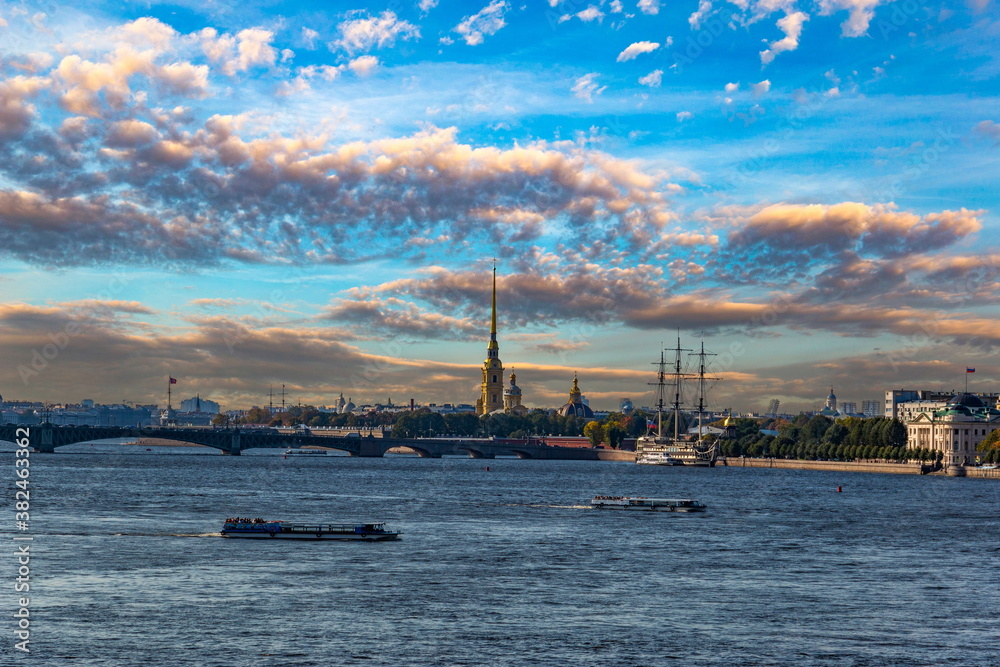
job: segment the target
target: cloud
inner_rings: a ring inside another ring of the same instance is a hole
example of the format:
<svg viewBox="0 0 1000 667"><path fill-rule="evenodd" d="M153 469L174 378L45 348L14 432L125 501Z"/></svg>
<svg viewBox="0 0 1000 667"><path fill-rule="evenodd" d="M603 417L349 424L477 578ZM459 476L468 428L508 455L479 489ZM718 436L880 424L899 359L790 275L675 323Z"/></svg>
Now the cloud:
<svg viewBox="0 0 1000 667"><path fill-rule="evenodd" d="M0 188L0 245L3 255L42 265L72 265L106 261L155 264L164 260L259 262L346 262L401 250L416 257L425 250L416 240L429 238L460 250L482 242L524 245L544 233L576 235L583 228L592 240L647 246L674 217L661 191L673 189L632 164L570 142L530 144L509 149L479 148L457 141L455 129L428 129L414 135L335 145L322 135L266 135L256 138L240 136L251 117L218 115L199 126L163 133L152 123L136 119L120 120L101 133L78 118L64 128L90 163L51 161L44 182L55 184L35 192L31 186ZM31 167L34 154L24 153L8 164L9 178ZM352 242L364 228L374 241L362 245ZM53 156L63 150L53 144Z"/></svg>
<svg viewBox="0 0 1000 667"><path fill-rule="evenodd" d="M712 4L711 0L699 0L699 4L697 10L689 16L688 20L689 24L693 30L699 30L703 21L712 10Z"/></svg>
<svg viewBox="0 0 1000 667"><path fill-rule="evenodd" d="M426 12L435 7L439 4L439 0L420 0L418 6L422 12Z"/></svg>
<svg viewBox="0 0 1000 667"><path fill-rule="evenodd" d="M340 299L333 305L325 309L322 318L347 326L357 326L359 334L367 337L392 336L409 336L425 339L456 340L470 340L482 334L482 325L467 318L459 318L431 312L423 312L413 303L394 298L360 300Z"/></svg>
<svg viewBox="0 0 1000 667"><path fill-rule="evenodd" d="M598 7L590 4L587 8L575 14L575 16L584 22L589 22L595 20L602 22L604 17L604 13L600 11Z"/></svg>
<svg viewBox="0 0 1000 667"><path fill-rule="evenodd" d="M234 76L239 72L244 72L259 66L274 66L277 58L277 50L270 44L274 36L272 32L261 28L251 28L240 31L235 36L227 33L221 35L214 28L208 27L192 35L199 42L204 53L209 60L219 65L222 72L229 76Z"/></svg>
<svg viewBox="0 0 1000 667"><path fill-rule="evenodd" d="M652 15L659 14L660 4L659 0L638 0L637 7L643 14Z"/></svg>
<svg viewBox="0 0 1000 667"><path fill-rule="evenodd" d="M840 10L849 10L849 17L842 25L842 35L849 37L857 37L866 34L871 20L874 15L874 8L885 1L883 0L818 0L821 14L828 15Z"/></svg>
<svg viewBox="0 0 1000 667"><path fill-rule="evenodd" d="M315 48L315 44L319 36L318 31L311 29L307 27L303 27L301 31L302 40L305 44L307 49L311 50Z"/></svg>
<svg viewBox="0 0 1000 667"><path fill-rule="evenodd" d="M617 57L616 62L623 62L635 59L638 55L654 51L660 47L659 43L647 41L634 42L624 49Z"/></svg>
<svg viewBox="0 0 1000 667"><path fill-rule="evenodd" d="M771 82L768 80L764 80L752 85L752 89L754 97L758 98L763 96L770 90L771 86Z"/></svg>
<svg viewBox="0 0 1000 667"><path fill-rule="evenodd" d="M172 28L154 19L142 18L107 31L113 41L102 59L88 60L77 54L66 55L50 73L53 90L60 95L59 102L64 109L73 113L95 117L102 115L107 108L117 113L134 101L139 103L145 99L145 91L133 98L131 83L134 78L144 76L164 95L181 95L194 98L205 97L208 93L208 67L187 62L173 62L161 65L158 61L172 45L177 34ZM248 50L244 57L251 58L259 56L258 47L251 45L255 39L253 31L244 31L250 41L243 44Z"/></svg>
<svg viewBox="0 0 1000 667"><path fill-rule="evenodd" d="M774 329L870 336L885 332L907 336L921 330L936 340L973 345L988 349L1000 347L1000 336L987 318L961 313L945 314L893 303L895 286L906 287L905 267L891 267L898 260L890 260L890 265L856 283L835 284L831 274L798 295L791 293L769 297L740 298L722 289L702 289L679 295L661 280L661 274L652 266L613 267L546 262L543 268L528 262L519 267L520 272L498 275L498 292L501 296L502 330L516 331L542 319L554 327L572 327L574 323L656 330L677 327L687 330L756 336ZM405 327L415 316L411 310L416 303L424 314L439 312L468 321L473 334L477 323L485 331L490 285L488 272L452 271L436 266L420 272L425 275L352 290L358 300L386 303L394 299L404 305ZM864 259L866 266L841 272L845 276L865 274L878 265ZM877 280L890 281L889 291L872 288ZM974 295L965 295L963 303L976 304ZM926 279L932 281L940 276L927 272ZM975 281L982 275L962 274ZM985 269L986 263L980 262L977 270ZM997 267L989 268L995 279ZM906 288L917 292L918 284ZM432 327L426 334L435 337Z"/></svg>
<svg viewBox="0 0 1000 667"><path fill-rule="evenodd" d="M288 81L280 82L275 94L280 97L294 95L311 89L312 81L316 79L321 79L328 82L336 80L344 70L348 68L351 64L335 66L327 65L313 65L297 68L296 77ZM375 67L378 63L377 58L372 57ZM364 70L364 61L358 65Z"/></svg>
<svg viewBox="0 0 1000 667"><path fill-rule="evenodd" d="M371 56L361 56L349 62L348 67L357 75L361 77L366 77L371 75L379 66L379 61L377 57Z"/></svg>
<svg viewBox="0 0 1000 667"><path fill-rule="evenodd" d="M776 23L777 27L785 33L785 37L770 44L768 49L760 52L761 61L764 66L773 61L777 54L787 51L792 51L798 49L798 42L804 22L810 19L808 15L802 12L794 12L780 19Z"/></svg>
<svg viewBox="0 0 1000 667"><path fill-rule="evenodd" d="M593 96L602 94L606 90L606 86L599 86L596 82L599 73L589 73L577 79L576 79L571 90L577 98L585 100L589 103L593 103Z"/></svg>
<svg viewBox="0 0 1000 667"><path fill-rule="evenodd" d="M404 20L400 20L392 10L385 10L377 17L368 16L363 18L352 19L339 24L340 38L331 43L331 47L343 49L350 54L369 51L373 48L393 47L397 39L407 40L412 39L419 39L420 35L419 29L414 25Z"/></svg>
<svg viewBox="0 0 1000 667"><path fill-rule="evenodd" d="M17 76L0 82L0 138L20 136L27 131L35 115L35 107L28 101L49 84L48 79L33 77Z"/></svg>
<svg viewBox="0 0 1000 667"><path fill-rule="evenodd" d="M172 27L154 18L148 17L142 17L131 22L124 24L114 31L113 38L129 43L135 46L152 46L159 52L167 51L178 34Z"/></svg>
<svg viewBox="0 0 1000 667"><path fill-rule="evenodd" d="M692 113L688 111L681 111L676 114L676 118L678 122L682 122L688 120L693 117Z"/></svg>
<svg viewBox="0 0 1000 667"><path fill-rule="evenodd" d="M739 90L740 85L737 81L737 83L727 83L724 88L726 93L732 93Z"/></svg>
<svg viewBox="0 0 1000 667"><path fill-rule="evenodd" d="M117 122L112 125L106 140L107 145L115 147L134 147L150 143L159 138L159 132L151 125L143 121L130 119Z"/></svg>
<svg viewBox="0 0 1000 667"><path fill-rule="evenodd" d="M567 352L574 352L589 348L589 343L585 341L552 340L554 341L542 342L527 346L527 349L555 355L565 356Z"/></svg>
<svg viewBox="0 0 1000 667"><path fill-rule="evenodd" d="M644 76L640 77L637 82L643 85L651 87L658 87L661 85L663 72L662 70L657 69Z"/></svg>
<svg viewBox="0 0 1000 667"><path fill-rule="evenodd" d="M759 280L788 278L788 270L804 277L812 266L836 262L838 257L849 262L857 255L879 258L891 258L918 255L932 249L938 251L982 229L982 211L943 211L922 216L896 210L892 204L865 205L854 201L831 205L778 204L767 206L739 220L737 227L728 236L726 246L730 258L726 266L739 267L733 279L753 275Z"/></svg>
<svg viewBox="0 0 1000 667"><path fill-rule="evenodd" d="M150 322L154 313L142 308L130 308L126 303L109 301L98 303L73 302L45 307L14 303L0 304L0 343L9 362L0 369L0 380L6 387L20 387L19 397L43 399L47 396L76 396L80 386L94 387L93 399L111 403L120 401L123 391L138 403L163 403L158 387L160 377L177 377L185 392L198 393L233 407L267 404L267 384L286 384L286 392L308 403L332 404L340 391L359 404L385 400L386 396L414 396L418 402L472 402L477 396L481 359L470 359L467 363L418 358L406 340L389 340L368 351L356 345L350 332L321 317L308 326L279 319L237 318L215 315L189 317L184 326L165 329ZM601 366L591 368L520 361L512 365L525 392L525 404L549 407L562 403L574 370L580 371L581 381L591 399L607 394L613 398L646 379L649 371ZM65 346L52 359L42 359L40 349L68 330ZM36 351L42 360L36 373L31 366ZM27 382L22 381L18 368L26 369Z"/></svg>
<svg viewBox="0 0 1000 667"><path fill-rule="evenodd" d="M486 36L493 35L506 25L504 15L510 7L505 0L492 0L488 5L475 14L465 17L453 30L461 35L467 45L473 46L481 44Z"/></svg>
<svg viewBox="0 0 1000 667"><path fill-rule="evenodd" d="M973 127L973 132L994 140L995 142L1000 143L1000 124L997 123L991 120L984 120Z"/></svg>

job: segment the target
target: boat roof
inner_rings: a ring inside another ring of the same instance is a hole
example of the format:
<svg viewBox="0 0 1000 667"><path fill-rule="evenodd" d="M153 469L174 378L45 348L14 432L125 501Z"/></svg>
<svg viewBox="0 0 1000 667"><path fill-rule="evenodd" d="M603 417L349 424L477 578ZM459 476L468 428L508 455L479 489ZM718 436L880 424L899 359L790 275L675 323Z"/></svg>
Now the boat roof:
<svg viewBox="0 0 1000 667"><path fill-rule="evenodd" d="M595 496L595 500L635 500L666 501L676 502L679 501L694 501L697 499L689 498L659 498L639 496Z"/></svg>

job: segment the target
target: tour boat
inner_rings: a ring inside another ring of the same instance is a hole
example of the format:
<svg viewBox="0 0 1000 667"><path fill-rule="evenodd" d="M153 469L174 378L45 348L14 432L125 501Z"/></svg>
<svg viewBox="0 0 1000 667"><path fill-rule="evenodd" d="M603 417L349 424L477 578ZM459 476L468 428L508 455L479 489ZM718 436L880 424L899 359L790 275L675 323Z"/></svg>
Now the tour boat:
<svg viewBox="0 0 1000 667"><path fill-rule="evenodd" d="M702 512L707 509L706 505L696 500L690 499L673 499L619 496L597 496L590 502L593 509L610 509L638 511L685 512Z"/></svg>
<svg viewBox="0 0 1000 667"><path fill-rule="evenodd" d="M303 456L326 456L327 451L322 449L288 449L284 451L284 455Z"/></svg>
<svg viewBox="0 0 1000 667"><path fill-rule="evenodd" d="M352 540L374 541L395 540L402 533L386 529L385 523L353 524L328 524L296 523L277 521L265 521L261 519L252 520L227 520L220 532L223 537L261 539Z"/></svg>

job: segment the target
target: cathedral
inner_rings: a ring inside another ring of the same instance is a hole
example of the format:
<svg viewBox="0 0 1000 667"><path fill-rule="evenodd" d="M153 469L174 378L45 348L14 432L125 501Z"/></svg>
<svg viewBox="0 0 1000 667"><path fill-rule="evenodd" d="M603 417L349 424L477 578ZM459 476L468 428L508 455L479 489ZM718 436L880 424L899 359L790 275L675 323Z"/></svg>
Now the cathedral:
<svg viewBox="0 0 1000 667"><path fill-rule="evenodd" d="M504 368L499 356L499 348L497 337L496 269L494 265L493 272L491 322L490 339L487 349L487 355L482 368L482 377L481 394L476 403L476 415L482 415L497 412L504 412L518 414L525 414L528 410L521 405L521 389L515 384L516 377L512 372L510 388L504 389Z"/></svg>
<svg viewBox="0 0 1000 667"><path fill-rule="evenodd" d="M583 402L582 392L579 387L578 380L575 372L573 382L569 395L569 401L557 410L557 414L564 416L573 416L581 418L592 418L594 415L593 411L588 405Z"/></svg>

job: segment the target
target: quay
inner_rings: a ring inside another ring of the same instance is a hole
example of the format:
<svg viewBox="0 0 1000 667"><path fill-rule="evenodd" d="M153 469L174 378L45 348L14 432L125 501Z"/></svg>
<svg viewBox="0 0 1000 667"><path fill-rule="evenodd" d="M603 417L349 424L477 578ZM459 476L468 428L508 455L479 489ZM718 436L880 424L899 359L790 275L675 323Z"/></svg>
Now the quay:
<svg viewBox="0 0 1000 667"><path fill-rule="evenodd" d="M899 463L856 461L826 461L762 458L728 457L725 463L720 460L717 466L783 469L817 470L828 471L884 473L893 474L928 474L938 476L947 476L991 479L1000 479L1000 468L984 468L972 466L952 466L928 473L920 463Z"/></svg>

